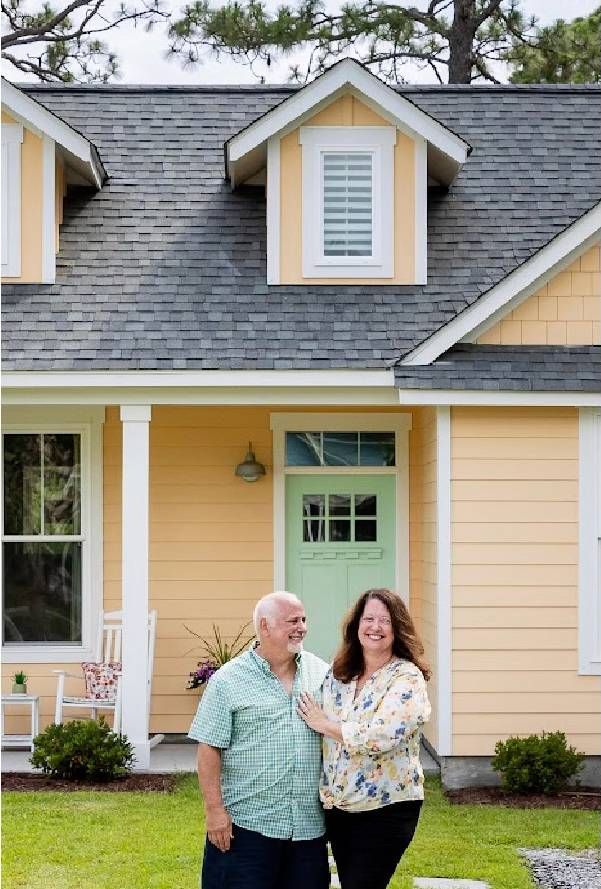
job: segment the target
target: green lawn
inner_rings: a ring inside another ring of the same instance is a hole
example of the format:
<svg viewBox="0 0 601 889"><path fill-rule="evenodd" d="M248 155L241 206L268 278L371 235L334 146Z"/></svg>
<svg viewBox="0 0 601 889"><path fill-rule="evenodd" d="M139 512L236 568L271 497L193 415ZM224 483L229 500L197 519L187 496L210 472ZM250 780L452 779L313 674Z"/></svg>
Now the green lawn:
<svg viewBox="0 0 601 889"><path fill-rule="evenodd" d="M181 778L177 792L171 795L85 792L67 793L3 793L3 889L196 889L203 830L202 810L194 776ZM530 889L533 885L514 850L519 846L581 848L594 847L598 840L598 816L593 812L549 810L515 810L496 807L448 806L437 782L429 779L427 801L413 845L400 866L393 884L396 889L412 889L412 875L485 879L495 889Z"/></svg>

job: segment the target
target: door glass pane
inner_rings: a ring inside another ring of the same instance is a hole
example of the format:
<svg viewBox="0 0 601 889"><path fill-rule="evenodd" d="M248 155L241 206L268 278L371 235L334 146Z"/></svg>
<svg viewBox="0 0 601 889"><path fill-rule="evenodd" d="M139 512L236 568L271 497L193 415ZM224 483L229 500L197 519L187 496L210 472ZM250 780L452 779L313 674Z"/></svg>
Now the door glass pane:
<svg viewBox="0 0 601 889"><path fill-rule="evenodd" d="M323 437L323 448L324 464L330 466L346 465L350 466L354 466L358 465L358 433L348 432L324 432Z"/></svg>
<svg viewBox="0 0 601 889"><path fill-rule="evenodd" d="M4 533L11 535L31 535L41 533L41 436L37 434L5 434L4 439Z"/></svg>
<svg viewBox="0 0 601 889"><path fill-rule="evenodd" d="M344 494L331 494L329 497L329 516L350 516L351 510L351 496Z"/></svg>
<svg viewBox="0 0 601 889"><path fill-rule="evenodd" d="M329 540L333 542L349 542L351 539L351 524L350 520L340 519L330 519L329 524Z"/></svg>
<svg viewBox="0 0 601 889"><path fill-rule="evenodd" d="M81 543L5 542L3 546L4 578L4 642L81 642Z"/></svg>
<svg viewBox="0 0 601 889"><path fill-rule="evenodd" d="M321 446L321 432L286 432L286 463L290 466L317 466L322 465Z"/></svg>
<svg viewBox="0 0 601 889"><path fill-rule="evenodd" d="M355 516L377 516L377 499L376 495L363 494L355 495Z"/></svg>
<svg viewBox="0 0 601 889"><path fill-rule="evenodd" d="M360 465L365 466L395 466L395 432L360 432Z"/></svg>
<svg viewBox="0 0 601 889"><path fill-rule="evenodd" d="M325 542L325 519L311 519L303 521L303 542L308 543L321 543Z"/></svg>
<svg viewBox="0 0 601 889"><path fill-rule="evenodd" d="M303 494L303 518L318 517L323 517L325 513L325 495L321 494Z"/></svg>
<svg viewBox="0 0 601 889"><path fill-rule="evenodd" d="M44 533L48 535L71 535L80 533L80 436L73 434L44 434Z"/></svg>
<svg viewBox="0 0 601 889"><path fill-rule="evenodd" d="M373 519L372 520L362 519L357 519L355 523L355 541L360 542L375 542L377 539L377 521Z"/></svg>

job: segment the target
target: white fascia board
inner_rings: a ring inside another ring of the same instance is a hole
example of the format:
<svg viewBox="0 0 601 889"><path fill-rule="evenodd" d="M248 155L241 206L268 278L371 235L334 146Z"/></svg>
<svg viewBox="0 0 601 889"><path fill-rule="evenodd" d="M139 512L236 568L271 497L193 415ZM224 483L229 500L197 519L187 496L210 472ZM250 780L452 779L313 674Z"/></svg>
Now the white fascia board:
<svg viewBox="0 0 601 889"><path fill-rule="evenodd" d="M91 181L100 189L105 175L96 157L96 150L92 143L66 123L9 82L2 79L2 104L10 114L39 136L46 136L53 140L67 152L85 165Z"/></svg>
<svg viewBox="0 0 601 889"><path fill-rule="evenodd" d="M401 363L410 366L429 365L454 345L493 323L499 313L508 311L513 301L528 295L540 287L562 267L601 238L601 202L556 237L489 291L480 296L474 304L465 310L412 351Z"/></svg>
<svg viewBox="0 0 601 889"><path fill-rule="evenodd" d="M601 406L601 392L557 392L456 390L432 390L398 389L398 402L403 405L427 405L438 406L443 405L487 407L492 406L526 406L535 407L546 406L595 407Z"/></svg>
<svg viewBox="0 0 601 889"><path fill-rule="evenodd" d="M407 100L351 59L346 59L332 68L258 120L227 143L227 153L228 165L236 161L311 112L319 105L345 88L353 88L363 97L384 111L402 128L424 138L450 158L459 166L466 161L470 147L465 141Z"/></svg>

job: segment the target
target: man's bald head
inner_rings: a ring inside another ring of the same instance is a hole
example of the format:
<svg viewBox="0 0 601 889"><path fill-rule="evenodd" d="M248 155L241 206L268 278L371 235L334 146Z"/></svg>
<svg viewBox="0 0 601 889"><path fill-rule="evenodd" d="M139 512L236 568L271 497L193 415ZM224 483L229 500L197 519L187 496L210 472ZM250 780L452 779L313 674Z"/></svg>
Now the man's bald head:
<svg viewBox="0 0 601 889"><path fill-rule="evenodd" d="M291 606L302 606L302 604L296 595L285 591L278 591L263 596L256 604L253 615L253 623L257 637L260 638L261 632L261 619L264 618L269 625Z"/></svg>

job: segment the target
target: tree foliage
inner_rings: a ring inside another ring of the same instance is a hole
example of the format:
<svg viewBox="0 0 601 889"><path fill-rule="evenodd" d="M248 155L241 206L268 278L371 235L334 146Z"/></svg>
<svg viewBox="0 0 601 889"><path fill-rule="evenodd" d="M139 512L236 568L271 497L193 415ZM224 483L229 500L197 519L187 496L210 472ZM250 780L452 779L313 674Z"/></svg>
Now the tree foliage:
<svg viewBox="0 0 601 889"><path fill-rule="evenodd" d="M134 6L128 6L123 3L116 7L108 0L75 0L57 8L45 0L34 10L25 0L1 0L3 32L1 40L3 58L19 71L28 74L33 74L42 81L84 82L107 81L118 74L118 60L101 36L127 21L142 22L148 29L158 20L168 18L160 4L161 0L137 0Z"/></svg>
<svg viewBox="0 0 601 889"><path fill-rule="evenodd" d="M183 54L190 64L198 62L204 50L210 49L218 55L225 52L252 65L259 60L269 65L277 52L284 55L301 48L310 48L309 60L303 70L293 65L292 74L295 79L304 81L325 69L341 56L352 55L389 81L403 82L403 65L410 61L431 69L439 82L466 83L479 78L495 82L494 63L503 59L513 46L513 41L526 39L533 32L534 20L524 18L518 0L430 0L424 9L376 0L350 0L336 13L328 12L323 0L299 0L295 7L281 6L272 14L262 0L250 0L246 3L230 0L217 8L207 0L197 0L186 7L182 17L171 24L171 52Z"/></svg>
<svg viewBox="0 0 601 889"><path fill-rule="evenodd" d="M601 82L601 7L586 17L579 17L569 22L560 19L550 26L539 29L533 45L517 40L507 57L514 69L510 79L515 83L545 82L550 83L586 83Z"/></svg>

